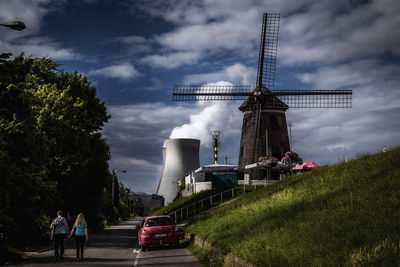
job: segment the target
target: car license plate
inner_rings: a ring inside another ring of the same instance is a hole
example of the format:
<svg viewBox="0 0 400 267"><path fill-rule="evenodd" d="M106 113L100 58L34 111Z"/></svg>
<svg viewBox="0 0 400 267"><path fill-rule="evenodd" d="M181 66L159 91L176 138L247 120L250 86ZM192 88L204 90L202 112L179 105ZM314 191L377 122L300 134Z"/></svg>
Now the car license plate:
<svg viewBox="0 0 400 267"><path fill-rule="evenodd" d="M167 234L155 234L155 237L163 237L167 236Z"/></svg>

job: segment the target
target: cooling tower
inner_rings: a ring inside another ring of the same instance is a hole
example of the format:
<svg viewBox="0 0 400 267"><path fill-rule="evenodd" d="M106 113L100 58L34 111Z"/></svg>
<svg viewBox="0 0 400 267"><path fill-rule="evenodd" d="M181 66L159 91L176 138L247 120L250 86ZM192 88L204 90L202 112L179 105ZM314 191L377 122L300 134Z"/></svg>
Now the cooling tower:
<svg viewBox="0 0 400 267"><path fill-rule="evenodd" d="M200 140L196 139L168 139L164 141L163 154L163 167L157 191L157 195L162 195L165 200L165 205L171 203L176 196L178 191L178 180L185 176L189 171L194 170L200 167L199 156L199 152Z"/></svg>

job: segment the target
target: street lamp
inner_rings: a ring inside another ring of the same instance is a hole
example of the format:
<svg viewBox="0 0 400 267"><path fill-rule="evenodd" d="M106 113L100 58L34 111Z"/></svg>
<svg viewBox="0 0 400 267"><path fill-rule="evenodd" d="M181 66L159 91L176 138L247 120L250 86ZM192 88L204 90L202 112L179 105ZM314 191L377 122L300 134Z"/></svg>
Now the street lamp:
<svg viewBox="0 0 400 267"><path fill-rule="evenodd" d="M113 169L112 171L113 175L112 186L112 206L114 206L114 185L115 181L116 173L120 172L125 173L128 171L124 170L117 170Z"/></svg>
<svg viewBox="0 0 400 267"><path fill-rule="evenodd" d="M15 22L5 23L0 23L0 26L2 26L10 28L14 30L21 31L25 29L26 29L26 25L23 22L19 21L13 21Z"/></svg>
<svg viewBox="0 0 400 267"><path fill-rule="evenodd" d="M294 151L293 146L292 133L292 129L291 131L292 127L293 124L293 126L296 124L292 123L294 124L289 123L289 133L290 141L289 146L290 144L290 150L293 151Z"/></svg>

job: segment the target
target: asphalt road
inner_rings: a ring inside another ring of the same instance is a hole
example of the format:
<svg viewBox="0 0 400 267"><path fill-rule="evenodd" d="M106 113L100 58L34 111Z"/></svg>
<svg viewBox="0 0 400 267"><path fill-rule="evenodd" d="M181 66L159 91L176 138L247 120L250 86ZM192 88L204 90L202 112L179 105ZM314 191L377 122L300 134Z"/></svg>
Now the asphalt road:
<svg viewBox="0 0 400 267"><path fill-rule="evenodd" d="M54 250L47 251L40 253L31 253L28 259L15 266L28 266L37 267L45 265L48 266L192 266L202 266L198 259L194 256L185 248L156 247L142 252L138 247L136 225L139 224L141 219L135 219L113 226L93 235L89 235L89 241L85 244L84 259L81 261L76 261L76 257L75 242L66 243L65 248L64 260L55 262Z"/></svg>

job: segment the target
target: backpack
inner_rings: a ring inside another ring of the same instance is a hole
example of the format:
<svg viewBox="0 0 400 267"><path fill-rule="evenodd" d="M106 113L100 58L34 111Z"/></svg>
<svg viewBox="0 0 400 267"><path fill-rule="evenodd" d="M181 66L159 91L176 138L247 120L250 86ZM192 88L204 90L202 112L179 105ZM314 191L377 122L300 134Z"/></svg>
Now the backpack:
<svg viewBox="0 0 400 267"><path fill-rule="evenodd" d="M66 228L66 226L64 221L65 219L64 217L58 218L58 217L53 220L53 226L51 232L51 240L55 239L54 238L54 234L56 229L63 226L64 224ZM63 233L61 234L67 234L67 232Z"/></svg>

